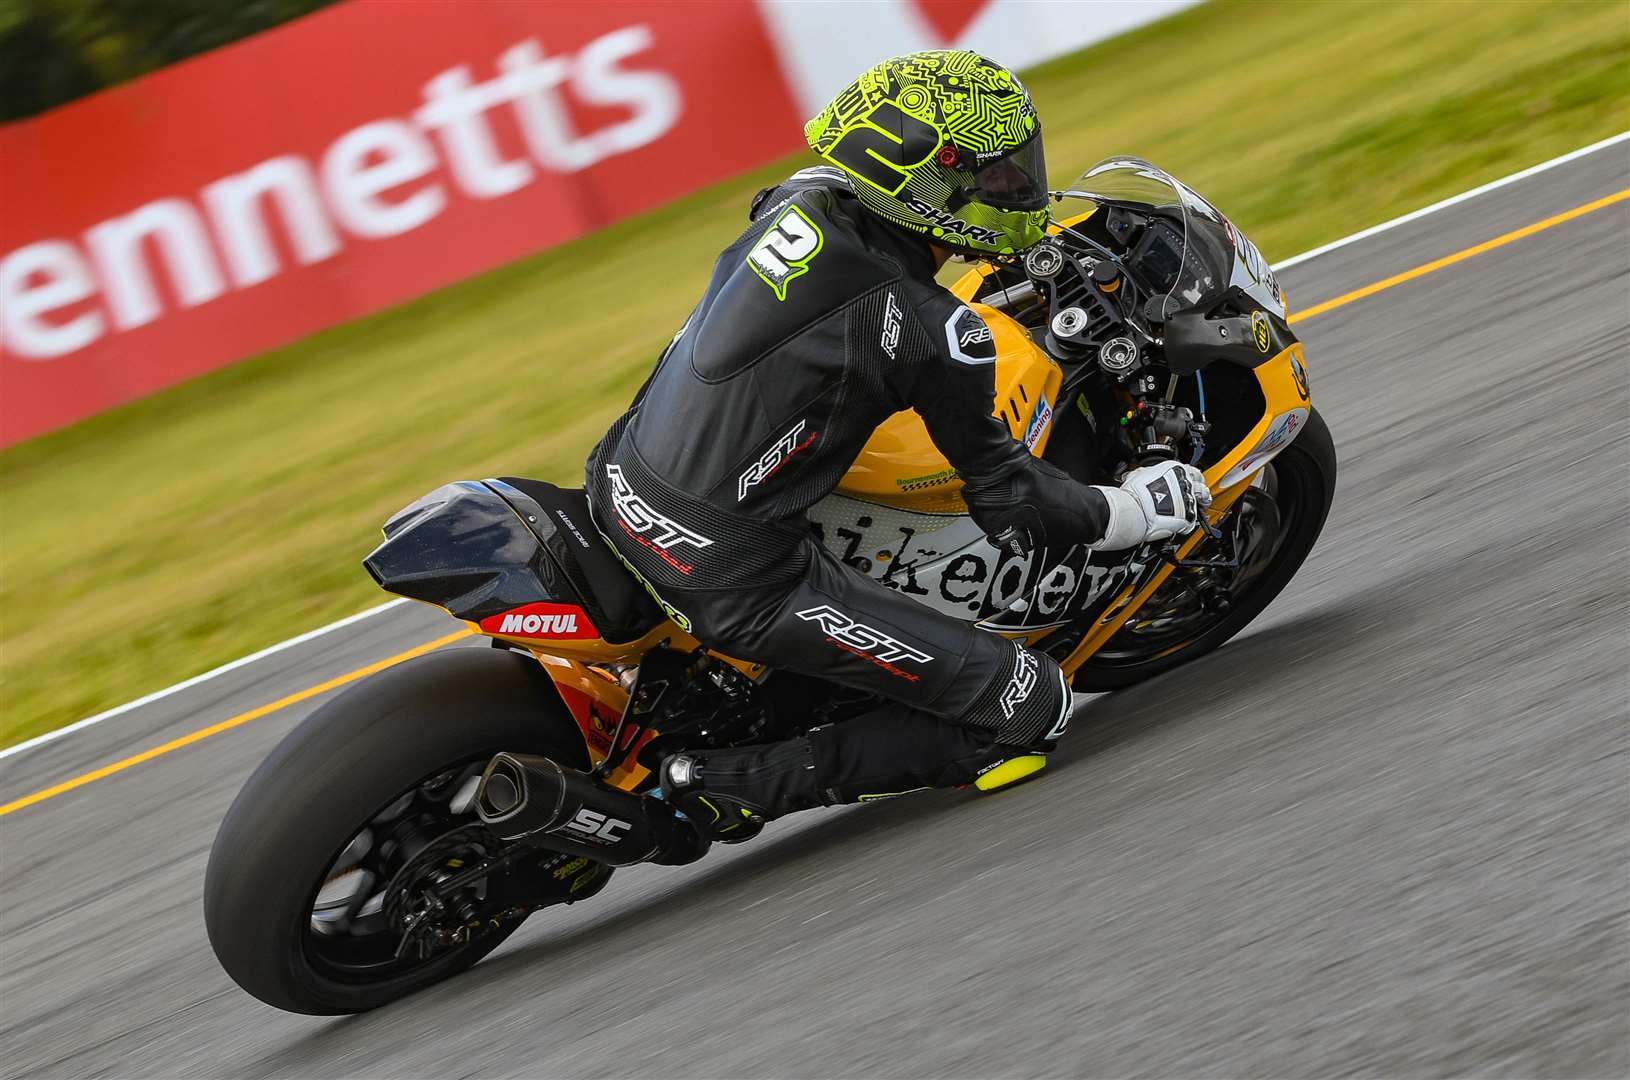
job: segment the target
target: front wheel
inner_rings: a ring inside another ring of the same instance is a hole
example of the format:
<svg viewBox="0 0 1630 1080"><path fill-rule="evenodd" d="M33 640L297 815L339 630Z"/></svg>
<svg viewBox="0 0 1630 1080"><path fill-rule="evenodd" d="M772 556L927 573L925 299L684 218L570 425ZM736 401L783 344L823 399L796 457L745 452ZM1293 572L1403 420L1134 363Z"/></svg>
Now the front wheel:
<svg viewBox="0 0 1630 1080"><path fill-rule="evenodd" d="M279 1009L315 1015L354 1013L382 1005L473 965L512 933L531 908L516 890L518 876L529 894L539 882L566 900L585 898L603 885L610 867L538 852L526 866L498 861L500 844L480 827L471 807L478 770L498 751L536 752L577 768L588 766L582 738L543 669L532 658L495 650L455 649L406 662L373 676L320 708L285 738L247 782L225 817L210 854L205 883L205 922L211 943L226 972L246 991Z"/></svg>
<svg viewBox="0 0 1630 1080"><path fill-rule="evenodd" d="M1253 485L1222 520L1219 527L1228 533L1240 564L1228 581L1219 581L1216 570L1180 569L1173 572L1129 620L1071 675L1073 688L1081 692L1105 692L1133 685L1215 650L1249 624L1286 586L1308 556L1320 534L1332 503L1337 473L1335 449L1329 429L1317 411L1310 411L1305 430L1264 468ZM1219 554L1213 541L1205 540L1188 557L1195 561L1214 559ZM1226 588L1227 607L1218 602Z"/></svg>

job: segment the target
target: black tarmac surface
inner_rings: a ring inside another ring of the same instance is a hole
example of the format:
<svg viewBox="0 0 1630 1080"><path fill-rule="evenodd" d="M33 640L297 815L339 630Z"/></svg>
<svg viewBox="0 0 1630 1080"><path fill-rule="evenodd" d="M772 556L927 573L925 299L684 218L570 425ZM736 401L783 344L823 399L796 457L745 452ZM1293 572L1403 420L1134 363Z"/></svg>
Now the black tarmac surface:
<svg viewBox="0 0 1630 1080"><path fill-rule="evenodd" d="M362 1018L324 1020L283 1015L240 992L217 967L204 936L200 899L205 856L222 813L249 771L315 703L297 705L0 819L0 1076L475 1076L1630 1075L1630 205L1621 203L1301 324L1315 401L1333 428L1343 463L1337 502L1321 544L1290 589L1234 645L1151 684L1100 700L1040 780L992 798L952 792L805 815L692 868L624 870L596 901L540 916L472 973ZM439 612L402 608L0 763L2 803L454 630ZM1630 185L1624 144L1286 271L1293 308L1302 308Z"/></svg>

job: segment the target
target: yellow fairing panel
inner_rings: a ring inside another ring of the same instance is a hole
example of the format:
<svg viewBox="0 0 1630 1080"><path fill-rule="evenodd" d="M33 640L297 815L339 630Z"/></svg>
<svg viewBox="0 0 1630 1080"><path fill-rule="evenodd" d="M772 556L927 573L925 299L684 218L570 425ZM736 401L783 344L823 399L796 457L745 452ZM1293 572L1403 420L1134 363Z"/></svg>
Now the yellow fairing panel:
<svg viewBox="0 0 1630 1080"><path fill-rule="evenodd" d="M966 512L961 495L962 481L933 444L920 417L910 410L895 414L876 429L836 490L843 495L923 512ZM991 328L996 354L994 414L1006 422L1014 437L1040 456L1050 435L1063 371L1032 340L1018 323L997 310L980 304L970 305Z"/></svg>
<svg viewBox="0 0 1630 1080"><path fill-rule="evenodd" d="M1266 404L1263 415L1247 436L1206 471L1206 479L1215 496L1230 493L1222 502L1225 506L1279 450L1290 443L1306 421L1310 407L1305 370L1303 346L1298 341L1254 370Z"/></svg>
<svg viewBox="0 0 1630 1080"><path fill-rule="evenodd" d="M985 277L995 272L997 268L990 263L982 263L960 276L947 290L965 302L970 302ZM1057 230L1049 229L1049 234Z"/></svg>
<svg viewBox="0 0 1630 1080"><path fill-rule="evenodd" d="M1246 437L1204 472L1213 495L1213 503L1206 514L1213 523L1219 522L1267 462L1296 437L1310 410L1302 345L1298 342L1254 369L1266 404L1261 418ZM1174 568L1167 563L1139 585L1129 585L1105 609L1098 622L1061 665L1067 677L1108 641L1168 577ZM1178 547L1177 558L1187 558L1205 536L1197 530Z"/></svg>

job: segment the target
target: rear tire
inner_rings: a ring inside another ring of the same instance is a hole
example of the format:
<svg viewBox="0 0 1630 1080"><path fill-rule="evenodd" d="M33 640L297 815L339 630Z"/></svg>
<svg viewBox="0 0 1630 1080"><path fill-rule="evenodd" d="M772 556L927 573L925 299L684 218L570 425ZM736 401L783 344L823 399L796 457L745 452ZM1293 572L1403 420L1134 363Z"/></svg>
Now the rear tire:
<svg viewBox="0 0 1630 1080"><path fill-rule="evenodd" d="M293 1012L316 1015L354 1013L378 1007L473 965L519 927L518 921L421 961L384 966L368 975L330 971L313 951L309 926L316 893L345 844L404 792L453 765L505 750L546 755L572 767L587 768L587 755L580 733L539 662L514 652L464 648L419 657L376 674L323 706L289 734L249 779L227 813L214 842L206 873L204 911L208 937L224 969L242 988L268 1004Z"/></svg>
<svg viewBox="0 0 1630 1080"><path fill-rule="evenodd" d="M1277 499L1282 505L1293 501L1297 511L1286 527L1286 535L1268 565L1222 618L1188 641L1140 658L1131 632L1124 627L1071 675L1072 687L1079 692L1106 692L1131 686L1209 653L1241 631L1275 599L1298 571L1318 539L1328 514L1336 485L1337 465L1332 435L1319 412L1310 409L1307 424L1300 436L1276 456L1270 466L1284 491Z"/></svg>

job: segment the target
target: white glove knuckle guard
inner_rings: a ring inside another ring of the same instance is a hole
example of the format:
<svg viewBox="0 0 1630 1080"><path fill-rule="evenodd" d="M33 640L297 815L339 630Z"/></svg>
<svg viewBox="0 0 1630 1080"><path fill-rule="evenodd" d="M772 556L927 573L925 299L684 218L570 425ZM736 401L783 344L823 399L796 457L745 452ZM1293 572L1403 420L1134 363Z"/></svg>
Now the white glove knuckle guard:
<svg viewBox="0 0 1630 1080"><path fill-rule="evenodd" d="M1211 495L1202 473L1192 466L1176 462L1164 462L1157 465L1135 469L1126 476L1118 493L1126 497L1141 512L1143 536L1128 543L1121 543L1132 531L1132 519L1117 520L1116 508L1127 504L1110 497L1111 526L1100 546L1105 548L1128 547L1144 541L1165 539L1190 532L1198 522L1202 508L1210 505ZM1118 489L1105 489L1106 498ZM1115 533L1115 542L1111 543L1110 532Z"/></svg>

